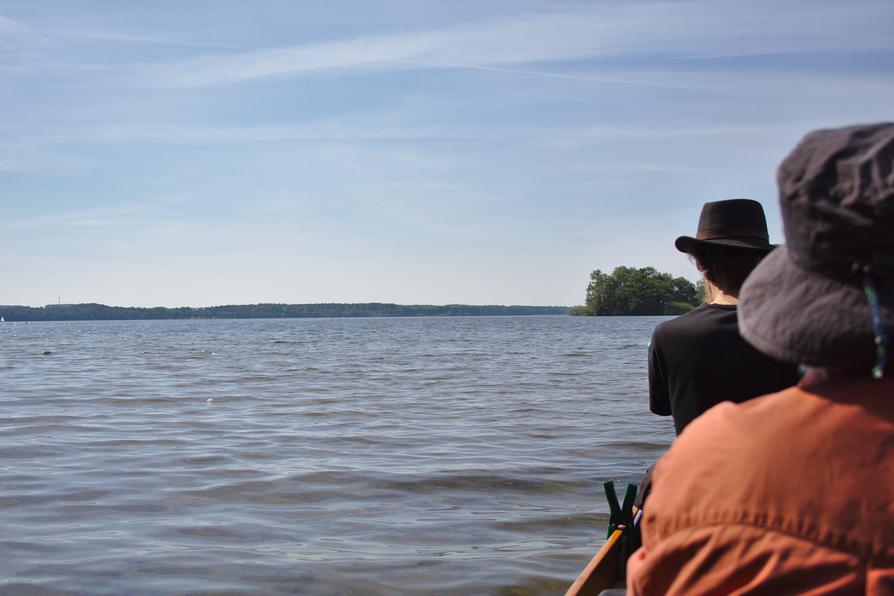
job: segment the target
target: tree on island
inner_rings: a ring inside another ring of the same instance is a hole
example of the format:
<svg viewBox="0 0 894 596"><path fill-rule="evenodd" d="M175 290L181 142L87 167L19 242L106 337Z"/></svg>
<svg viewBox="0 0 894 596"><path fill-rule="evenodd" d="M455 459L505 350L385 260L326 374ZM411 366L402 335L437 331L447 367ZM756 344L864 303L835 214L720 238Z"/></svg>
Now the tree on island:
<svg viewBox="0 0 894 596"><path fill-rule="evenodd" d="M700 290L697 285L682 277L673 278L670 274L658 272L654 267L635 268L622 266L617 268L610 274L597 270L592 272L586 293L586 305L573 310L572 314L578 314L602 316L649 315L675 315L685 313L700 303Z"/></svg>

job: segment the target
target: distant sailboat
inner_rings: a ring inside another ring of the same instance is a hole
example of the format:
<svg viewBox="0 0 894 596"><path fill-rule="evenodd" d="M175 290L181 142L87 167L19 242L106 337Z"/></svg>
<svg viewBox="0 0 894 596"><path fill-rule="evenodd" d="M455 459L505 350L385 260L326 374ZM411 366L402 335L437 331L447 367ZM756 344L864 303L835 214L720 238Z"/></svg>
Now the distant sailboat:
<svg viewBox="0 0 894 596"><path fill-rule="evenodd" d="M2 316L0 316L0 323L4 323L5 321L4 317Z"/></svg>

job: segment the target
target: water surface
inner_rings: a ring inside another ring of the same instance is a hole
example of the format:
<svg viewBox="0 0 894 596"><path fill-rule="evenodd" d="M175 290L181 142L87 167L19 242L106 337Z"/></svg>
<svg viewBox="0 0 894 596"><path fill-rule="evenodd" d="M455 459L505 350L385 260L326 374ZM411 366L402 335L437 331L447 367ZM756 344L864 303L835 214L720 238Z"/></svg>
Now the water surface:
<svg viewBox="0 0 894 596"><path fill-rule="evenodd" d="M600 483L605 479L634 480L666 448L673 436L671 421L648 414L645 362L654 317L596 318L529 317L0 323L0 592L153 594L195 592L418 594L561 593L596 550L608 518Z"/></svg>

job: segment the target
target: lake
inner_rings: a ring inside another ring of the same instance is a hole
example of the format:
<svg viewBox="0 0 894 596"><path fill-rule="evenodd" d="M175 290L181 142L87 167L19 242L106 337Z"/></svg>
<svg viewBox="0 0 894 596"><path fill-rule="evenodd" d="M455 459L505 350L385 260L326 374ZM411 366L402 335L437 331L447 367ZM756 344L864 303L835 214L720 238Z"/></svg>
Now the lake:
<svg viewBox="0 0 894 596"><path fill-rule="evenodd" d="M673 423L648 412L646 358L651 329L665 317L605 317L532 316L347 319L300 319L2 323L0 331L0 593L79 593L547 594L563 592L604 540L608 509L602 491L603 480L635 481L673 439Z"/></svg>

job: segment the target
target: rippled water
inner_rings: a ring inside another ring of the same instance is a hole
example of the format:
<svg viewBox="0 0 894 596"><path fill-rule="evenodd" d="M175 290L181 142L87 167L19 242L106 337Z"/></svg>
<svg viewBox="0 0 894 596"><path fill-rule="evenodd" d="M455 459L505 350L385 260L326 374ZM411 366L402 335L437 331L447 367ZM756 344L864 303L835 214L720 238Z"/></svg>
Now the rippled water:
<svg viewBox="0 0 894 596"><path fill-rule="evenodd" d="M549 317L18 323L0 323L0 592L166 593L223 592L341 594L560 593L594 553L608 519L600 482L606 479L633 480L667 447L673 435L671 422L648 413L645 364L649 334L660 318Z"/></svg>

